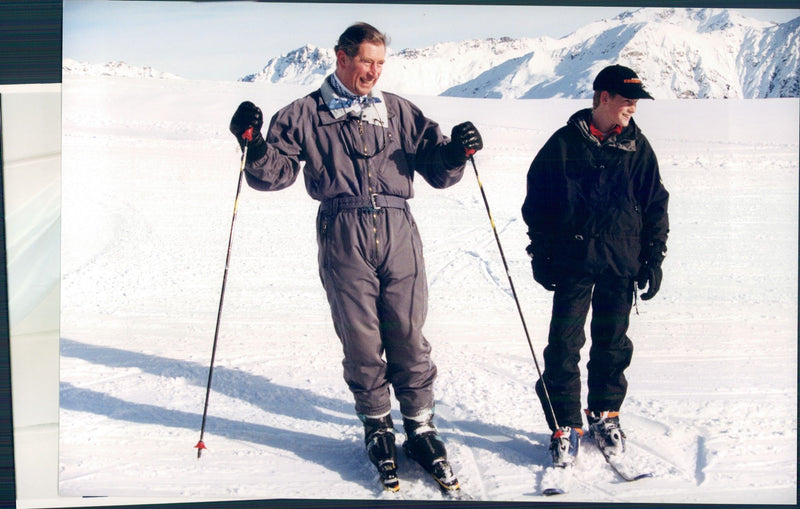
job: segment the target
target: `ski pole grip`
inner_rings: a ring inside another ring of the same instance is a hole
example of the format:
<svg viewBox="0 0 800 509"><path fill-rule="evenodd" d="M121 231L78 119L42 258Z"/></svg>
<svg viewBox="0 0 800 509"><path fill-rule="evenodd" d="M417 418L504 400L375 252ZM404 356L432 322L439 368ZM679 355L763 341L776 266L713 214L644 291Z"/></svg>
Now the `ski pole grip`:
<svg viewBox="0 0 800 509"><path fill-rule="evenodd" d="M248 141L252 141L253 137L253 132L254 130L252 126L251 126L242 134L242 138Z"/></svg>

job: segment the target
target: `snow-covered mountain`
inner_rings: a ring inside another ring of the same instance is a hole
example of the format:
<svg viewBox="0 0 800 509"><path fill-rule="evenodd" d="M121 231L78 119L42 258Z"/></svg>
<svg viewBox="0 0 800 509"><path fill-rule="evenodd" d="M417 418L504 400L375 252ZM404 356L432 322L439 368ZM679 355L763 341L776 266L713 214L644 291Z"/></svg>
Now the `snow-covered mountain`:
<svg viewBox="0 0 800 509"><path fill-rule="evenodd" d="M273 82L283 82L302 85L312 85L320 82L335 66L336 59L333 50L329 50L310 45L306 45L281 57L271 59L261 71L244 77L239 81L252 82L266 81Z"/></svg>
<svg viewBox="0 0 800 509"><path fill-rule="evenodd" d="M62 63L62 73L73 76L104 76L127 77L169 79L179 79L179 76L170 73L159 71L147 66L143 67L132 66L124 62L113 61L102 64L95 64L77 61L69 58L65 58Z"/></svg>
<svg viewBox="0 0 800 509"><path fill-rule="evenodd" d="M636 69L655 98L759 98L800 96L800 18L781 24L758 21L727 9L643 8L625 12L614 18L594 22L560 39L546 37L517 39L505 38L442 43L422 49L406 49L390 55L380 84L383 89L408 94L495 98L585 98L591 96L592 79L601 68L611 63L621 63ZM244 77L242 81L312 84L335 68L333 50L306 46L269 61L260 72Z"/></svg>

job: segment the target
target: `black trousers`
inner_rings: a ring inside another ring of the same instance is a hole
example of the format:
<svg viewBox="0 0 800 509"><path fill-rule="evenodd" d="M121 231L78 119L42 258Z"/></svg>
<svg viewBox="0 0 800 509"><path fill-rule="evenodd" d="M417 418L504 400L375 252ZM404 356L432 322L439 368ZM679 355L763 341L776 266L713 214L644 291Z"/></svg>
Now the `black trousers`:
<svg viewBox="0 0 800 509"><path fill-rule="evenodd" d="M623 372L630 364L634 347L627 335L634 291L632 279L606 275L582 275L561 277L554 292L548 344L544 351L544 368L543 377L552 406L552 414L545 398L541 380L537 381L536 390L542 404L550 429L556 431L553 412L559 426L582 428L580 362L580 352L586 341L584 329L590 305L592 309L591 326L591 342L588 365L588 410L593 411L619 411L627 391L627 381Z"/></svg>

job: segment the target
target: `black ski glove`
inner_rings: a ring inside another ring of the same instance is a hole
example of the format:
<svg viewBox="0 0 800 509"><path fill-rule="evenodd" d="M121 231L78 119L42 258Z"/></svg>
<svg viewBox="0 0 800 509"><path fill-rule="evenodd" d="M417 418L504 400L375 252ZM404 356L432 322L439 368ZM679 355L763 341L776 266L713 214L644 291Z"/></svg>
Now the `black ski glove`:
<svg viewBox="0 0 800 509"><path fill-rule="evenodd" d="M548 291L554 291L556 287L556 280L552 257L550 250L546 248L544 243L531 243L525 250L531 258L531 264L534 280Z"/></svg>
<svg viewBox="0 0 800 509"><path fill-rule="evenodd" d="M647 288L647 292L641 295L642 300L648 300L654 297L658 292L662 283L663 272L661 268L661 264L665 256L667 248L663 242L656 240L648 242L642 249L640 257L642 265L636 277L637 284L639 291Z"/></svg>
<svg viewBox="0 0 800 509"><path fill-rule="evenodd" d="M249 101L245 101L240 104L233 116L230 123L229 129L236 138L243 150L245 143L243 135L249 128L253 127L252 140L248 142L248 150L246 159L249 162L259 159L265 154L267 149L266 144L261 133L261 129L263 125L263 115L261 110L256 105Z"/></svg>
<svg viewBox="0 0 800 509"><path fill-rule="evenodd" d="M480 134L473 124L469 121L454 126L451 133L451 140L445 147L445 157L448 162L454 166L458 166L462 165L466 162L467 158L483 148L483 142Z"/></svg>

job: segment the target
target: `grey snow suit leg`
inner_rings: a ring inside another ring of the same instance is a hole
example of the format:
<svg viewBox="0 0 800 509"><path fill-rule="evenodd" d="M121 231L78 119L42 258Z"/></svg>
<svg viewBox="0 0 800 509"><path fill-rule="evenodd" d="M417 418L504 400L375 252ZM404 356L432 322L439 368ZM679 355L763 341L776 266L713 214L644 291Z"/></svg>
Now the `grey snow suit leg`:
<svg viewBox="0 0 800 509"><path fill-rule="evenodd" d="M320 211L318 218L319 267L321 280L330 305L334 327L343 347L343 372L345 380L354 396L356 412L363 415L382 415L391 410L389 386L393 387L403 415L416 415L434 406L433 385L437 370L430 356L431 348L421 331L427 312L427 285L423 260L421 239L409 210L397 208L348 209L332 214Z"/></svg>
<svg viewBox="0 0 800 509"><path fill-rule="evenodd" d="M543 375L556 418L559 426L582 428L580 362L580 351L586 341L584 327L590 304L592 308L592 318L590 328L592 340L587 368L588 374L588 406L591 411L620 410L628 385L623 371L630 365L634 345L627 336L633 293L631 278L586 275L582 277L564 277L559 280L553 296L553 306L548 344L544 352L545 369ZM541 381L537 381L536 388L551 430L556 429L544 399Z"/></svg>

